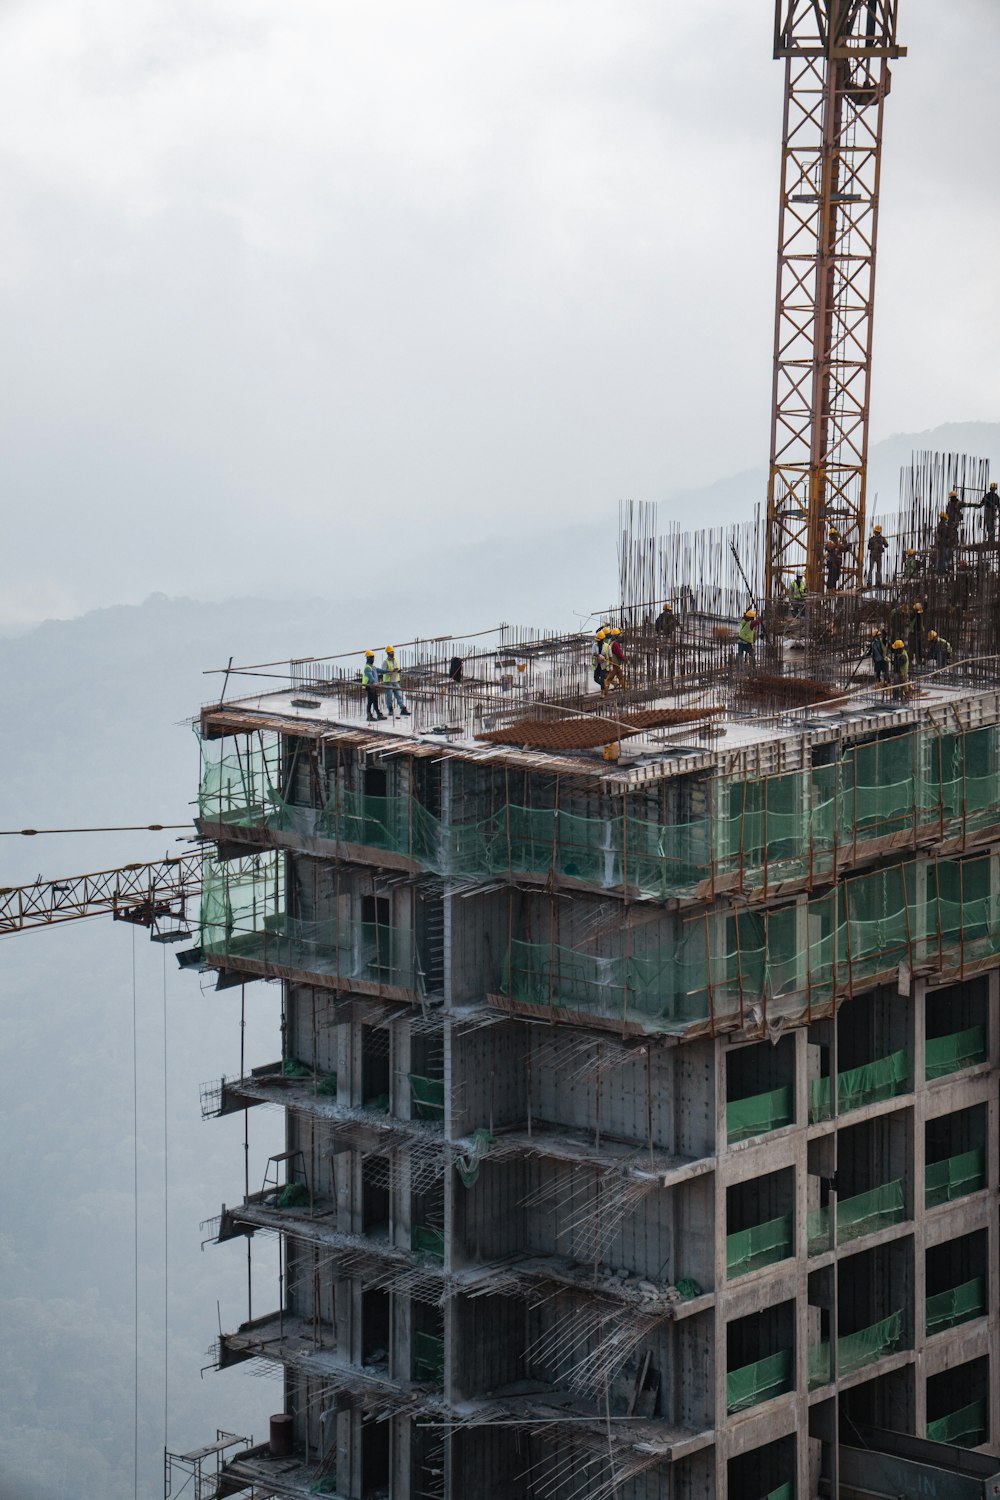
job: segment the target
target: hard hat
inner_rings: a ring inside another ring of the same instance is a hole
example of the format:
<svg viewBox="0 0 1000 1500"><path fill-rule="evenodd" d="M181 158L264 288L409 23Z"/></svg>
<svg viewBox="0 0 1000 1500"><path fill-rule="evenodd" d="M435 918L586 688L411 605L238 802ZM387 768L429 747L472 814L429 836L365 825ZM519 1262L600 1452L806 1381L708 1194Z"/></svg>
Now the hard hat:
<svg viewBox="0 0 1000 1500"><path fill-rule="evenodd" d="M933 629L928 632L928 640L931 641L938 639L938 633Z"/></svg>
<svg viewBox="0 0 1000 1500"><path fill-rule="evenodd" d="M990 490L996 490L998 486L996 481L990 483Z"/></svg>
<svg viewBox="0 0 1000 1500"><path fill-rule="evenodd" d="M915 601L912 607L912 611L915 613L923 613L923 605L919 601Z"/></svg>
<svg viewBox="0 0 1000 1500"><path fill-rule="evenodd" d="M672 606L669 602L664 605L664 612L672 612Z"/></svg>
<svg viewBox="0 0 1000 1500"><path fill-rule="evenodd" d="M953 498L957 498L957 489L953 489L949 493L949 499Z"/></svg>
<svg viewBox="0 0 1000 1500"><path fill-rule="evenodd" d="M385 645L385 651L389 654L394 654L394 646L390 645Z"/></svg>
<svg viewBox="0 0 1000 1500"><path fill-rule="evenodd" d="M873 529L874 533L878 533L880 534L882 530L881 525L876 524Z"/></svg>
<svg viewBox="0 0 1000 1500"><path fill-rule="evenodd" d="M376 653L372 650L366 650L365 654L367 658L373 659Z"/></svg>
<svg viewBox="0 0 1000 1500"><path fill-rule="evenodd" d="M915 554L914 549L908 547L905 551L905 556L914 556Z"/></svg>
<svg viewBox="0 0 1000 1500"><path fill-rule="evenodd" d="M901 639L897 639L897 640L893 642L892 649L895 650L900 650L905 649L903 641Z"/></svg>
<svg viewBox="0 0 1000 1500"><path fill-rule="evenodd" d="M622 632L620 628L614 627L611 631L612 636L621 636Z"/></svg>
<svg viewBox="0 0 1000 1500"><path fill-rule="evenodd" d="M744 618L750 618L748 619L756 618L757 611L752 607L750 607L746 610Z"/></svg>
<svg viewBox="0 0 1000 1500"><path fill-rule="evenodd" d="M607 632L602 628L597 631L595 637L598 641L602 641L606 638Z"/></svg>

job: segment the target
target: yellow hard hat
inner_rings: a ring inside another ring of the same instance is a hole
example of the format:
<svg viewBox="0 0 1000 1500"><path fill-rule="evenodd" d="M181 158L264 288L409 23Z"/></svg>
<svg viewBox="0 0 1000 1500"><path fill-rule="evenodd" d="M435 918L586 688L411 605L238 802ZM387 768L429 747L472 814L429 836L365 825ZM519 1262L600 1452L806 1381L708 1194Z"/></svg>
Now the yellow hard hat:
<svg viewBox="0 0 1000 1500"><path fill-rule="evenodd" d="M949 493L949 498L957 498L957 489L952 489Z"/></svg>
<svg viewBox="0 0 1000 1500"><path fill-rule="evenodd" d="M603 628L596 631L596 639L599 641L603 641L606 637L607 633Z"/></svg>
<svg viewBox="0 0 1000 1500"><path fill-rule="evenodd" d="M905 552L905 556L914 556L915 554L914 549L908 547Z"/></svg>
<svg viewBox="0 0 1000 1500"><path fill-rule="evenodd" d="M938 639L938 633L933 629L928 632L928 640L931 641Z"/></svg>
<svg viewBox="0 0 1000 1500"><path fill-rule="evenodd" d="M872 530L876 533L881 533L882 530L881 525L876 524Z"/></svg>
<svg viewBox="0 0 1000 1500"><path fill-rule="evenodd" d="M990 489L994 490L998 487L996 481L990 483Z"/></svg>
<svg viewBox="0 0 1000 1500"><path fill-rule="evenodd" d="M669 602L664 605L664 612L672 612L672 606Z"/></svg>
<svg viewBox="0 0 1000 1500"><path fill-rule="evenodd" d="M904 649L904 644L901 639L897 639L897 640L893 642L892 649L895 650L900 650Z"/></svg>
<svg viewBox="0 0 1000 1500"><path fill-rule="evenodd" d="M757 611L753 607L749 607L745 613L745 618L756 618Z"/></svg>
<svg viewBox="0 0 1000 1500"><path fill-rule="evenodd" d="M620 628L614 627L616 628L612 628L611 633L614 636L621 636L622 632Z"/></svg>
<svg viewBox="0 0 1000 1500"><path fill-rule="evenodd" d="M365 654L367 658L374 658L375 652L372 650L366 650Z"/></svg>
<svg viewBox="0 0 1000 1500"><path fill-rule="evenodd" d="M394 645L386 645L385 650L387 654L394 654Z"/></svg>

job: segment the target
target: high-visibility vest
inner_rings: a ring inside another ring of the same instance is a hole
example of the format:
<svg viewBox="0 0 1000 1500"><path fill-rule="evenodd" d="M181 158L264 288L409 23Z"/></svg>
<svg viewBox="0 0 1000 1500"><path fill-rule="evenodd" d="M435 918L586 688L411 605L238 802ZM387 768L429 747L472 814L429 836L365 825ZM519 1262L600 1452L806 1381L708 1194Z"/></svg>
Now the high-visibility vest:
<svg viewBox="0 0 1000 1500"><path fill-rule="evenodd" d="M754 637L755 621L744 618L739 627L739 638L743 643L754 645Z"/></svg>
<svg viewBox="0 0 1000 1500"><path fill-rule="evenodd" d="M378 671L373 664L366 664L363 670L362 679L364 687L373 687L377 685L379 681Z"/></svg>
<svg viewBox="0 0 1000 1500"><path fill-rule="evenodd" d="M807 590L804 580L801 583L796 580L791 584L790 593L793 600L799 600L805 597Z"/></svg>
<svg viewBox="0 0 1000 1500"><path fill-rule="evenodd" d="M394 657L385 656L382 666L383 679L390 684L398 684L401 677L400 669Z"/></svg>

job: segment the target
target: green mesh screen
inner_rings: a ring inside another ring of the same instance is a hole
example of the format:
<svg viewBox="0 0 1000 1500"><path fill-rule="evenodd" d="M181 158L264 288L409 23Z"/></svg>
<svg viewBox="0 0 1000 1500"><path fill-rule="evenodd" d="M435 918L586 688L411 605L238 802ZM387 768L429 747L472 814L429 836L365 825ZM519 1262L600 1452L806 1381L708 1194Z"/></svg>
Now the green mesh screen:
<svg viewBox="0 0 1000 1500"><path fill-rule="evenodd" d="M416 1331L412 1337L412 1380L436 1384L442 1383L444 1370L444 1346L442 1338Z"/></svg>
<svg viewBox="0 0 1000 1500"><path fill-rule="evenodd" d="M839 1200L837 1204L837 1242L842 1243L875 1232L902 1220L905 1213L904 1185L900 1179L861 1194ZM829 1246L829 1208L820 1208L809 1213L807 1222L808 1254L815 1255L823 1253Z"/></svg>
<svg viewBox="0 0 1000 1500"><path fill-rule="evenodd" d="M982 1148L978 1148L934 1163L927 1163L925 1170L925 1203L928 1208L963 1196L985 1187L985 1153Z"/></svg>
<svg viewBox="0 0 1000 1500"><path fill-rule="evenodd" d="M895 1350L902 1338L902 1311L896 1311L886 1318L868 1328L840 1337L837 1341L838 1378L844 1377ZM810 1390L830 1382L830 1346L828 1342L809 1349L808 1380Z"/></svg>
<svg viewBox="0 0 1000 1500"><path fill-rule="evenodd" d="M984 1027L976 1026L945 1036L927 1039L925 1046L925 1072L928 1082L986 1060L986 1040Z"/></svg>
<svg viewBox="0 0 1000 1500"><path fill-rule="evenodd" d="M288 807L281 793L280 746L276 734L241 736L230 753L223 753L228 740L202 740L202 776L198 801L200 818L240 826L283 826Z"/></svg>
<svg viewBox="0 0 1000 1500"><path fill-rule="evenodd" d="M728 1235L726 1241L727 1263L727 1275L731 1279L790 1256L793 1252L793 1220L791 1215L786 1215L771 1221Z"/></svg>
<svg viewBox="0 0 1000 1500"><path fill-rule="evenodd" d="M727 1141L731 1144L762 1134L792 1123L792 1090L787 1086L773 1091L728 1102L726 1107Z"/></svg>
<svg viewBox="0 0 1000 1500"><path fill-rule="evenodd" d="M900 1050L876 1061L840 1073L838 1077L838 1112L843 1113L869 1103L889 1098L906 1091L909 1077L909 1065L905 1050ZM814 1122L830 1117L830 1078L814 1079L810 1086L810 1120Z"/></svg>
<svg viewBox="0 0 1000 1500"><path fill-rule="evenodd" d="M966 1448L978 1447L987 1441L988 1429L986 1399L980 1399L946 1416L927 1422L926 1435L928 1440Z"/></svg>
<svg viewBox="0 0 1000 1500"><path fill-rule="evenodd" d="M425 1254L442 1261L444 1257L444 1236L442 1231L422 1226L414 1226L411 1230L411 1249L416 1253Z"/></svg>
<svg viewBox="0 0 1000 1500"><path fill-rule="evenodd" d="M793 1378L793 1351L782 1351L776 1354L728 1373L726 1378L727 1410L730 1414L746 1409L790 1390Z"/></svg>
<svg viewBox="0 0 1000 1500"><path fill-rule="evenodd" d="M926 1332L930 1334L952 1327L981 1315L986 1311L986 1292L984 1279L980 1277L971 1280L959 1286L926 1299Z"/></svg>
<svg viewBox="0 0 1000 1500"><path fill-rule="evenodd" d="M443 1080L426 1078L419 1075L409 1074L408 1079L410 1085L414 1119L443 1122L445 1109Z"/></svg>

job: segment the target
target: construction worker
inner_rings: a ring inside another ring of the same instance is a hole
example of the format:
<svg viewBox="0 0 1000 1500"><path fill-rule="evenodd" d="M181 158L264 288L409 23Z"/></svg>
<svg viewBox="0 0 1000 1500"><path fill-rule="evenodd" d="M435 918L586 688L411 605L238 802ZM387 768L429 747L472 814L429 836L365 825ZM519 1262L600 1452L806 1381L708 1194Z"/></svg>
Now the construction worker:
<svg viewBox="0 0 1000 1500"><path fill-rule="evenodd" d="M382 720L386 717L379 708L379 690L380 679L378 670L375 666L375 652L370 650L365 653L366 662L362 674L362 682L366 691L367 717L368 721Z"/></svg>
<svg viewBox="0 0 1000 1500"><path fill-rule="evenodd" d="M839 582L842 565L844 546L839 534L833 527L825 547L826 561L826 586L828 591L835 591Z"/></svg>
<svg viewBox="0 0 1000 1500"><path fill-rule="evenodd" d="M945 640L934 630L929 630L927 637L927 657L932 666L936 668L946 667L952 659L953 653L951 644Z"/></svg>
<svg viewBox="0 0 1000 1500"><path fill-rule="evenodd" d="M627 686L624 674L625 654L621 630L616 627L611 630L607 643L608 647L608 672L605 685L605 691L613 686L626 690Z"/></svg>
<svg viewBox="0 0 1000 1500"><path fill-rule="evenodd" d="M802 573L797 573L789 588L790 611L792 615L801 615L804 610L807 589Z"/></svg>
<svg viewBox="0 0 1000 1500"><path fill-rule="evenodd" d="M909 548L905 550L903 562L903 576L907 579L917 578L922 570L922 561L917 555L913 548Z"/></svg>
<svg viewBox="0 0 1000 1500"><path fill-rule="evenodd" d="M922 664L924 659L924 631L923 604L918 600L910 608L907 624L907 636L909 656L916 665Z"/></svg>
<svg viewBox="0 0 1000 1500"><path fill-rule="evenodd" d="M937 571L941 573L950 573L954 543L954 531L952 522L949 518L947 510L940 511L935 534L935 543L937 555Z"/></svg>
<svg viewBox="0 0 1000 1500"><path fill-rule="evenodd" d="M738 661L745 658L751 663L754 659L754 651L758 626L758 619L756 609L751 606L745 612L738 629L737 656Z"/></svg>
<svg viewBox="0 0 1000 1500"><path fill-rule="evenodd" d="M608 654L609 656L608 633L604 628L600 628L595 635L595 643L592 656L592 662L594 681L601 690L602 696L606 694L606 688L605 684L609 667Z"/></svg>
<svg viewBox="0 0 1000 1500"><path fill-rule="evenodd" d="M949 494L945 515L951 524L957 542L960 538L962 515L964 507L956 489L952 489Z"/></svg>
<svg viewBox="0 0 1000 1500"><path fill-rule="evenodd" d="M883 630L876 626L872 630L871 640L865 653L871 656L876 684L883 681L888 682L889 672L889 663L887 653L887 638Z"/></svg>
<svg viewBox="0 0 1000 1500"><path fill-rule="evenodd" d="M909 673L909 658L904 643L901 639L896 639L892 645L891 665L892 679L895 688L894 696L903 698L908 683Z"/></svg>
<svg viewBox="0 0 1000 1500"><path fill-rule="evenodd" d="M985 540L990 546L995 543L996 535L997 513L1000 502L1000 496L996 482L992 482L983 497L981 505L983 513Z"/></svg>
<svg viewBox="0 0 1000 1500"><path fill-rule="evenodd" d="M665 649L670 685L674 686L678 629L677 620L670 603L666 603L654 624L655 633Z"/></svg>
<svg viewBox="0 0 1000 1500"><path fill-rule="evenodd" d="M888 543L882 532L881 525L875 525L867 545L868 559L868 583L878 587L882 587L883 581L883 560L888 548Z"/></svg>
<svg viewBox="0 0 1000 1500"><path fill-rule="evenodd" d="M398 708L401 716L409 716L409 711L406 707L400 687L401 671L396 660L393 645L387 645L381 671L385 688L386 707L391 715L394 711L394 705Z"/></svg>

